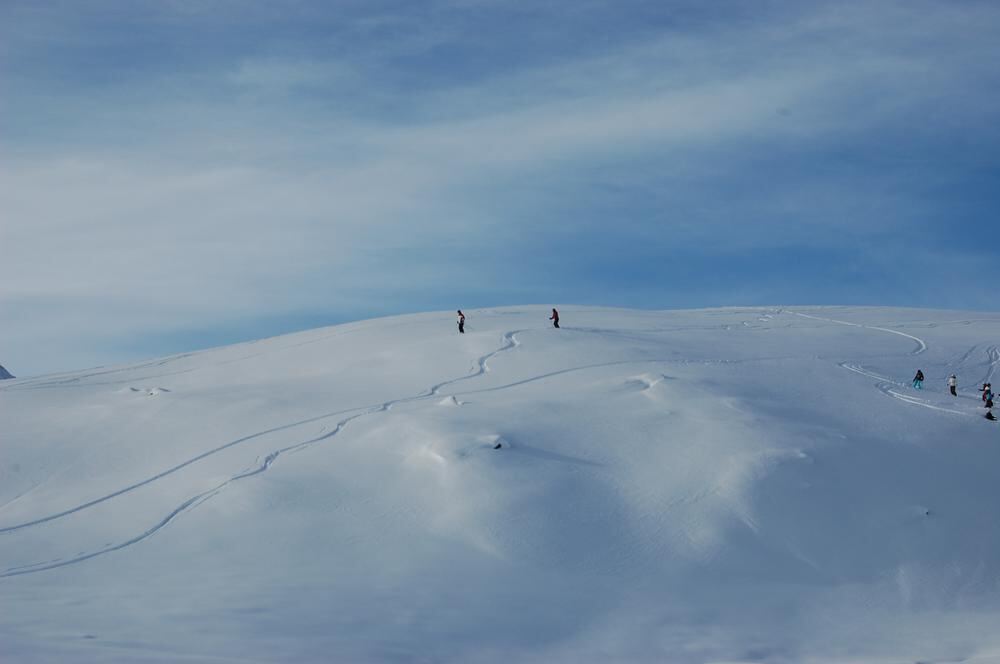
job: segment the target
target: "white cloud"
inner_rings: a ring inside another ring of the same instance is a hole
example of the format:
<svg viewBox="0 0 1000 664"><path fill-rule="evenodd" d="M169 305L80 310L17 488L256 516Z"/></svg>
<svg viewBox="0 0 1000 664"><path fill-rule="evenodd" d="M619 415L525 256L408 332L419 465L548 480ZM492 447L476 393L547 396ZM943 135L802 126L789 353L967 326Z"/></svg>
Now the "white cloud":
<svg viewBox="0 0 1000 664"><path fill-rule="evenodd" d="M942 114L936 121L979 128L999 97L981 86L995 57L1000 13L986 5L860 3L797 11L786 20L731 24L708 22L700 33L663 32L643 42L517 68L457 83L429 85L384 76L396 58L425 53L457 37L454 25L419 30L412 17L352 17L341 40L414 29L407 40L359 42L355 57L338 43L340 56L256 53L143 82L141 94L114 86L69 94L63 115L77 140L65 143L21 142L0 164L4 261L0 266L0 305L17 304L18 314L0 313L7 340L19 339L17 354L41 356L31 341L39 321L100 335L186 327L303 310L363 308L366 299L392 300L401 282L442 289L457 281L450 253L479 244L484 254L508 255L539 231L536 221L565 198L593 195L566 183L589 165L609 169L616 185L646 196L649 189L671 203L677 214L638 233L649 240L733 250L806 242L829 243L883 232L905 222L917 204L907 200L905 175L868 185L805 175L764 188L724 189L710 199L691 182L725 185L763 175L746 171L760 152L826 147L914 123L930 108ZM474 270L484 289L511 267L484 259ZM550 228L604 222L556 215ZM510 292L524 292L533 267L521 266L525 281L506 284ZM734 225L732 217L750 212L756 224ZM59 91L49 89L38 97L59 106ZM90 112L74 115L74 104L84 104ZM66 297L88 305L66 308ZM652 161L660 177L643 172ZM941 99L962 100L952 109Z"/></svg>
<svg viewBox="0 0 1000 664"><path fill-rule="evenodd" d="M259 59L255 58L241 62L236 70L228 78L235 87L245 89L254 94L275 95L286 95L301 90L325 90L348 83L357 83L357 73L351 68L342 63L292 60L279 58Z"/></svg>

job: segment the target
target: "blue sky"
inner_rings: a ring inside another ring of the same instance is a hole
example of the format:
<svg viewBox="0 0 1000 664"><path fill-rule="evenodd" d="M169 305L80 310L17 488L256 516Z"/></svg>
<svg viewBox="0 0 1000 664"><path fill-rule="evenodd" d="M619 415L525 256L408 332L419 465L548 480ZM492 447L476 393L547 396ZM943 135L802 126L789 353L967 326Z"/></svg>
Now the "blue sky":
<svg viewBox="0 0 1000 664"><path fill-rule="evenodd" d="M994 2L884 2L504 1L488 0L284 2L186 1L0 2L0 363L23 375L150 357L348 320L407 312L515 304L596 304L653 308L789 304L862 304L993 309L996 212L1000 194L1000 7Z"/></svg>

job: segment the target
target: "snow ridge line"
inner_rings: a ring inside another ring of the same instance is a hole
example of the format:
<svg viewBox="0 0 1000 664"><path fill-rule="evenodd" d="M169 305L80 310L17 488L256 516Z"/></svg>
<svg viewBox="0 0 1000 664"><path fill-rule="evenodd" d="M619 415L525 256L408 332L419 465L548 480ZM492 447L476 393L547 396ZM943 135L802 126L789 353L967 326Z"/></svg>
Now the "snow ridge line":
<svg viewBox="0 0 1000 664"><path fill-rule="evenodd" d="M521 330L504 333L501 347L477 359L477 370L473 373L437 384L419 395L387 401L373 407L363 407L363 411L340 421L333 430L323 435L273 451L266 456L260 465L237 474L216 486L185 501L154 526L134 538L68 559L18 566L0 572L0 578L4 578L45 571L74 564L133 545L153 535L184 512L203 503L232 483L267 471L282 454L298 450L335 436L351 421L379 412L388 412L395 404L424 400L437 396L443 387L482 376L489 371L489 360L520 345L516 336ZM301 425L306 422L299 422L245 437L187 461L144 481L63 512L13 526L0 528L0 533L10 532L51 521L76 513L149 484L217 452L245 441L265 434ZM308 421L315 421L327 416L316 417Z"/></svg>
<svg viewBox="0 0 1000 664"><path fill-rule="evenodd" d="M208 352L215 349L203 349L111 369L98 367L82 372L64 372L20 379L15 379L8 385L0 385L0 392L59 388L69 386L94 377L120 373L161 366ZM357 326L347 330L341 330L315 338L244 355L215 363L178 371L134 377L127 380L118 380L86 383L85 386L106 385L119 385L190 373L211 367L233 364L265 355L316 343L366 330L368 326ZM231 345L231 348L256 345L266 338ZM398 327L407 323L399 322L382 327Z"/></svg>
<svg viewBox="0 0 1000 664"><path fill-rule="evenodd" d="M99 370L101 367L82 374L63 373L22 379L13 381L10 385L0 387L0 391L19 391L61 387L82 381L92 377L103 376L161 366L187 358L197 354L197 352L191 352L119 368ZM186 373L192 370L185 370L161 375L156 377L174 375ZM114 382L109 384L119 384Z"/></svg>

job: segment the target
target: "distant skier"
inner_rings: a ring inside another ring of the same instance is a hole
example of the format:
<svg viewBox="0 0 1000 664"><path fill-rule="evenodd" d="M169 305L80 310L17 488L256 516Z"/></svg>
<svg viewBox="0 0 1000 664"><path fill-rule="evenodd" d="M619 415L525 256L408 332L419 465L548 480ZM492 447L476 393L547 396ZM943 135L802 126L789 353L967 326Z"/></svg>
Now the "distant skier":
<svg viewBox="0 0 1000 664"><path fill-rule="evenodd" d="M549 319L553 321L554 328L559 328L559 313L554 307L552 310L552 314Z"/></svg>
<svg viewBox="0 0 1000 664"><path fill-rule="evenodd" d="M986 409L987 407L986 419L993 420L997 419L992 413L993 403L992 394L989 394L985 404Z"/></svg>
<svg viewBox="0 0 1000 664"><path fill-rule="evenodd" d="M981 393L982 393L981 397L983 402L987 401L987 396L991 391L991 383L984 383L981 389Z"/></svg>
<svg viewBox="0 0 1000 664"><path fill-rule="evenodd" d="M458 320L458 328L460 333L464 334L465 316L461 310L457 310Z"/></svg>
<svg viewBox="0 0 1000 664"><path fill-rule="evenodd" d="M949 377L947 382L952 396L957 396L957 378L955 374L953 374Z"/></svg>
<svg viewBox="0 0 1000 664"><path fill-rule="evenodd" d="M924 379L924 375L920 369L918 369L914 378L912 382L912 386L916 389L922 389L922 383Z"/></svg>

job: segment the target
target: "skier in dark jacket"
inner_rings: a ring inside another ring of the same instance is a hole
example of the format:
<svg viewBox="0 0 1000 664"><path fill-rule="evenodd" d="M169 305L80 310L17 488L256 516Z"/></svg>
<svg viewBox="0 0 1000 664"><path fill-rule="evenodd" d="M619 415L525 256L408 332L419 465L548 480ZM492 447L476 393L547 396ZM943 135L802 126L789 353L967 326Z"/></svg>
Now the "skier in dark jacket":
<svg viewBox="0 0 1000 664"><path fill-rule="evenodd" d="M464 334L465 316L461 310L457 310L458 320L458 328L460 333Z"/></svg>
<svg viewBox="0 0 1000 664"><path fill-rule="evenodd" d="M553 321L554 328L559 328L559 313L554 307L552 310L552 314L549 319Z"/></svg>
<svg viewBox="0 0 1000 664"><path fill-rule="evenodd" d="M915 389L922 389L922 383L924 379L924 376L921 370L918 369L914 378L912 384Z"/></svg>

